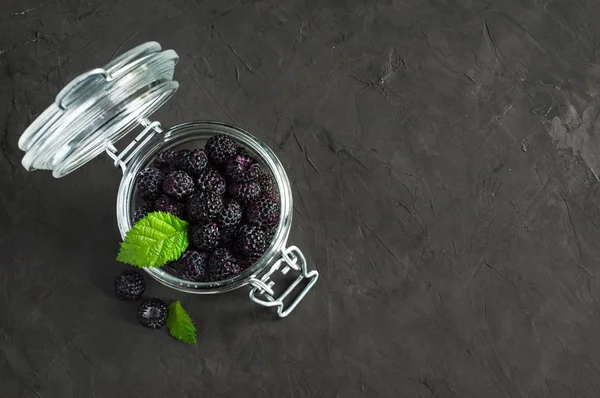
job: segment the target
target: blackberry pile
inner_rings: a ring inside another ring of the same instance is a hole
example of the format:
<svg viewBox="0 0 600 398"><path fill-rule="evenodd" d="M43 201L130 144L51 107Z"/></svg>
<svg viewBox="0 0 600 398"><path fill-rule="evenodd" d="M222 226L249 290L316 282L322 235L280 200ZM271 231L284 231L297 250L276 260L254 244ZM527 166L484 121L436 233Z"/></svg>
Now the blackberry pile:
<svg viewBox="0 0 600 398"><path fill-rule="evenodd" d="M137 178L137 196L145 201L134 211L134 223L151 211L168 212L189 222L190 246L178 261L170 264L165 270L187 280L204 282L225 280L236 276L262 256L270 244L279 221L280 209L276 183L268 170L261 169L261 165L246 148L239 147L233 139L223 135L216 135L208 139L204 149L189 150L185 149L177 151L169 149L158 154L151 166L141 171Z"/></svg>
<svg viewBox="0 0 600 398"><path fill-rule="evenodd" d="M131 269L120 274L115 280L115 293L118 298L124 301L137 301L142 297L145 291L145 281L143 276L138 272ZM153 329L159 329L165 325L168 313L167 305L161 300L156 298L149 298L144 301L138 310L137 317L140 322L146 327Z"/></svg>

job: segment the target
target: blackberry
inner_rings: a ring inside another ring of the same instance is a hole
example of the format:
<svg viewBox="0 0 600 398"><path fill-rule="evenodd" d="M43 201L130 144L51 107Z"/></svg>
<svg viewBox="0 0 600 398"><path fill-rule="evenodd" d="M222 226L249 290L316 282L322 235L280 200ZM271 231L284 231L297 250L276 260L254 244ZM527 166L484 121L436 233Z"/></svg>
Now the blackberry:
<svg viewBox="0 0 600 398"><path fill-rule="evenodd" d="M266 171L262 170L259 175L257 179L257 183L261 186L261 190L263 195L272 197L276 199L277 197L277 186L275 181L272 175Z"/></svg>
<svg viewBox="0 0 600 398"><path fill-rule="evenodd" d="M159 169L166 171L169 171L175 160L177 152L171 149L166 149L158 154L154 160L154 166Z"/></svg>
<svg viewBox="0 0 600 398"><path fill-rule="evenodd" d="M217 193L220 195L224 194L226 190L226 181L217 171L213 170L207 170L198 176L195 180L196 188L200 191L209 191Z"/></svg>
<svg viewBox="0 0 600 398"><path fill-rule="evenodd" d="M259 184L255 182L249 182L245 183L233 183L229 185L229 193L234 199L243 204L248 203L258 198L261 192L261 188Z"/></svg>
<svg viewBox="0 0 600 398"><path fill-rule="evenodd" d="M233 200L229 200L226 204L223 209L218 216L218 222L220 226L226 228L230 228L238 225L242 218L242 209L239 203Z"/></svg>
<svg viewBox="0 0 600 398"><path fill-rule="evenodd" d="M236 248L243 258L249 260L254 261L260 258L267 248L267 235L265 231L254 225L243 225L240 229L237 235L236 244Z"/></svg>
<svg viewBox="0 0 600 398"><path fill-rule="evenodd" d="M227 175L235 182L247 182L255 180L258 176L260 171L260 166L258 162L254 158L247 156L241 155L237 155L228 161L226 168Z"/></svg>
<svg viewBox="0 0 600 398"><path fill-rule="evenodd" d="M213 192L206 191L197 193L190 197L187 203L187 211L188 221L195 223L209 221L217 217L223 208L223 202L221 196Z"/></svg>
<svg viewBox="0 0 600 398"><path fill-rule="evenodd" d="M279 202L280 197L277 191L271 191L263 194L262 196L269 199Z"/></svg>
<svg viewBox="0 0 600 398"><path fill-rule="evenodd" d="M265 229L277 225L280 217L280 207L278 202L272 198L263 196L250 204L247 209L247 218L249 223L253 224Z"/></svg>
<svg viewBox="0 0 600 398"><path fill-rule="evenodd" d="M231 158L236 154L237 148L234 140L227 136L223 135L216 135L209 138L206 143L205 148L207 154L210 160L214 163L219 166L223 165Z"/></svg>
<svg viewBox="0 0 600 398"><path fill-rule="evenodd" d="M134 225L136 223L146 216L153 209L147 204L142 204L136 208L133 214L133 221Z"/></svg>
<svg viewBox="0 0 600 398"><path fill-rule="evenodd" d="M155 203L154 207L156 211L160 211L164 212L169 213L179 218L183 218L185 214L185 205L167 196L163 195L159 197Z"/></svg>
<svg viewBox="0 0 600 398"><path fill-rule="evenodd" d="M241 268L234 256L227 248L218 248L212 255L209 260L209 276L212 281L219 281L231 278L237 275L241 272Z"/></svg>
<svg viewBox="0 0 600 398"><path fill-rule="evenodd" d="M115 279L114 287L116 295L119 299L126 301L136 301L141 297L145 290L145 282L143 276L139 273L133 270L129 270L124 272Z"/></svg>
<svg viewBox="0 0 600 398"><path fill-rule="evenodd" d="M178 272L179 275L191 281L200 281L205 280L207 272L207 254L192 250L191 250L184 254L174 267Z"/></svg>
<svg viewBox="0 0 600 398"><path fill-rule="evenodd" d="M154 298L149 298L143 302L138 311L137 316L138 320L145 326L152 329L159 329L165 324L168 312L166 304L162 300Z"/></svg>
<svg viewBox="0 0 600 398"><path fill-rule="evenodd" d="M143 199L148 201L152 201L156 200L161 193L161 185L163 184L164 174L159 170L153 167L149 167L144 169L140 172L138 176L137 189L137 193L139 197Z"/></svg>
<svg viewBox="0 0 600 398"><path fill-rule="evenodd" d="M192 178L188 174L183 171L178 170L170 173L165 177L163 183L163 187L164 193L177 199L181 199L185 197L190 196L194 191L194 183Z"/></svg>
<svg viewBox="0 0 600 398"><path fill-rule="evenodd" d="M184 149L177 152L175 159L175 167L186 172L191 175L197 175L203 172L207 168L208 164L208 159L204 151L200 149L197 149L192 151Z"/></svg>
<svg viewBox="0 0 600 398"><path fill-rule="evenodd" d="M206 251L211 251L216 248L219 242L220 235L218 225L213 222L209 222L211 223L194 225L191 229L191 240L195 247L201 250Z"/></svg>

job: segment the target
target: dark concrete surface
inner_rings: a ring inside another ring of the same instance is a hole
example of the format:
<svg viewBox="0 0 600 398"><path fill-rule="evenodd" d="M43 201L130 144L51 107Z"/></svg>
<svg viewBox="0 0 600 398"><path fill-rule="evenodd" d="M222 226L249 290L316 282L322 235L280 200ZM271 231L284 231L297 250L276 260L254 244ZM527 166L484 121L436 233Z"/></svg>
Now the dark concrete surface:
<svg viewBox="0 0 600 398"><path fill-rule="evenodd" d="M600 59L600 2L593 0L547 0L231 1L82 1L2 0L0 14L0 397L482 397L600 397L600 210L598 204L600 164ZM173 341L164 330L152 332L135 321L136 304L121 303L112 293L113 278L127 266L114 262L119 240L114 208L120 175L105 155L63 179L54 180L49 172L26 172L21 166L17 138L68 81L83 71L105 64L115 54L152 39L181 54L176 76L182 88L155 117L166 125L200 119L224 120L248 129L267 142L281 158L294 185L295 218L290 241L300 246L323 278L291 317L282 321L247 301L247 290L211 297L183 295L149 281L148 295L170 300L180 299L198 325L199 341L197 348Z"/></svg>

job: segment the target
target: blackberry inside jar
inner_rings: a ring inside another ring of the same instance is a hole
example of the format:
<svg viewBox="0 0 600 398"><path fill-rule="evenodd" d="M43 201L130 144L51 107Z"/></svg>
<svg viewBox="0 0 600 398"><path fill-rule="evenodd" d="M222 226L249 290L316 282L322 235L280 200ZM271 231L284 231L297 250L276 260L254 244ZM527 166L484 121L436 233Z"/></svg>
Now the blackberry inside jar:
<svg viewBox="0 0 600 398"><path fill-rule="evenodd" d="M290 231L293 208L291 186L282 164L270 148L254 136L238 127L215 121L198 121L178 125L153 135L125 167L117 198L117 222L123 237L146 212L166 211L188 221L188 252L196 252L160 267L144 267L147 273L162 284L181 291L198 294L210 294L227 292L248 285L262 291L261 278L270 279L271 270L284 271L290 257L281 261ZM194 162L193 170L182 161L176 162L176 156L181 150L196 151L199 156ZM158 176L162 175L162 184L145 175ZM206 157L206 164L199 159L203 159L202 152ZM152 204L153 196L159 198ZM218 229L218 241L214 238ZM309 280L316 280L317 274Z"/></svg>
<svg viewBox="0 0 600 398"><path fill-rule="evenodd" d="M216 134L207 140L204 148L171 148L160 151L148 166L136 175L135 206L131 223L136 222L149 213L156 211L167 212L188 222L188 237L190 244L185 253L177 260L169 264L165 269L169 274L194 282L217 282L235 277L250 266L263 255L271 243L280 219L279 195L272 173L262 165L248 148L239 145L231 138L225 135Z"/></svg>

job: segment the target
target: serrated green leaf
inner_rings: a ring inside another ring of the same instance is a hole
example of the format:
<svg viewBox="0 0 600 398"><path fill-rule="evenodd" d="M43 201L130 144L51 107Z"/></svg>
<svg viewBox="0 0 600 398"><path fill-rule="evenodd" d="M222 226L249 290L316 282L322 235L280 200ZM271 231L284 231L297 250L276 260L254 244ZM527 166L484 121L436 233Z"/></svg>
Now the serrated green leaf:
<svg viewBox="0 0 600 398"><path fill-rule="evenodd" d="M188 229L188 223L169 213L161 212L152 212L136 223L127 233L118 253L117 260L122 262L140 267L159 267L171 261L177 260L189 245L187 233Z"/></svg>
<svg viewBox="0 0 600 398"><path fill-rule="evenodd" d="M194 324L185 310L184 310L179 301L175 301L168 306L167 326L172 337L189 344L196 344L196 330Z"/></svg>

